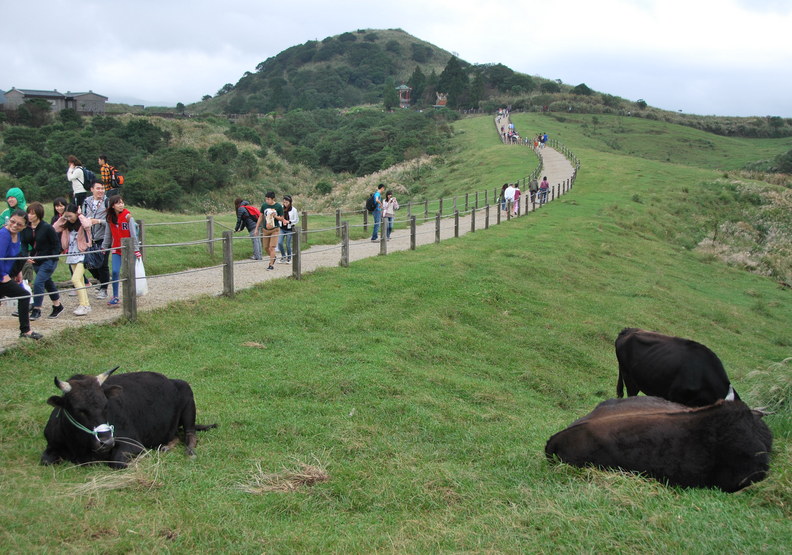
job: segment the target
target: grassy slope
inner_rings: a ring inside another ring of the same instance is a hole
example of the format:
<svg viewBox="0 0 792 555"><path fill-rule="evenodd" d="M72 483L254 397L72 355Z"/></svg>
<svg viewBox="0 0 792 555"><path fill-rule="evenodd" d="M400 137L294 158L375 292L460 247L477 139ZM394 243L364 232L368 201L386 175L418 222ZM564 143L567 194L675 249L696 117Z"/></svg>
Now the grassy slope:
<svg viewBox="0 0 792 555"><path fill-rule="evenodd" d="M0 512L0 541L8 551L50 550L133 551L167 550L308 551L435 550L700 552L790 550L791 477L789 412L767 418L776 438L771 477L741 494L672 489L631 476L548 465L542 454L546 438L614 393L616 368L611 341L623 326L641 326L697 339L716 350L748 404L763 405L766 386L747 374L790 356L791 294L769 280L725 267L665 240L668 199L714 175L711 171L603 152L561 124L554 132L579 154L585 166L572 193L538 213L445 244L353 264L351 268L320 271L304 280L275 282L229 299L205 299L141 317L140 323L74 331L48 342L3 355L0 415L0 484L7 498ZM192 382L202 422L220 421L221 428L202 435L197 462L188 461L180 452L154 457L133 474L136 481L121 490L73 496L74 485L132 474L96 469L36 467L53 374L100 370L117 364L124 370L156 370ZM329 470L331 481L297 493L244 494L236 486L249 481L259 463L266 473L317 461ZM473 134L480 120L461 122L479 154L467 173L483 171L504 149Z"/></svg>

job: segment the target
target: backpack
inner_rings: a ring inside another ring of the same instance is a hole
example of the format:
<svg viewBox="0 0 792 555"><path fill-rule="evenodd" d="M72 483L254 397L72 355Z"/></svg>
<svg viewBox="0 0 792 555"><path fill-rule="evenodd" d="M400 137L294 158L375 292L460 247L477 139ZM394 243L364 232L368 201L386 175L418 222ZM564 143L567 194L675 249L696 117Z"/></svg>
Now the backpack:
<svg viewBox="0 0 792 555"><path fill-rule="evenodd" d="M116 188L124 184L125 179L123 175L119 173L115 167L110 167L110 181L113 188Z"/></svg>
<svg viewBox="0 0 792 555"><path fill-rule="evenodd" d="M89 190L97 180L95 174L85 166L81 166L84 178L84 182L82 184L85 189Z"/></svg>
<svg viewBox="0 0 792 555"><path fill-rule="evenodd" d="M251 205L243 205L244 207L247 211L251 218L255 219L253 220L257 220L260 216L260 210L257 208Z"/></svg>
<svg viewBox="0 0 792 555"><path fill-rule="evenodd" d="M370 212L372 212L376 210L378 205L374 197L375 197L375 193L372 193L368 198L366 201L365 205L365 209Z"/></svg>

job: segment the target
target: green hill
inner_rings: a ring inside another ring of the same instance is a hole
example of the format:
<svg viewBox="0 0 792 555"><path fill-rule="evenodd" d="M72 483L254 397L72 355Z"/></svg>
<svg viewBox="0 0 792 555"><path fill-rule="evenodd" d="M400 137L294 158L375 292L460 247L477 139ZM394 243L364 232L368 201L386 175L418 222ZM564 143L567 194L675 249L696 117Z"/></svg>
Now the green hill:
<svg viewBox="0 0 792 555"><path fill-rule="evenodd" d="M633 552L640 553L789 552L792 493L790 289L769 278L728 265L696 248L697 239L712 229L710 218L754 209L764 202L759 190L786 196L789 189L715 168L755 143L714 140L714 150L667 153L666 134L681 145L688 130L672 126L634 129L632 145L608 146L615 120L572 122L531 114L516 117L518 128L559 135L583 163L573 191L536 213L454 240L317 272L300 281L280 280L238 294L234 299L207 298L140 315L138 323L78 329L3 354L0 377L4 383L0 417L0 480L6 500L0 518L5 551L178 552ZM744 401L772 411L765 419L775 435L769 477L737 494L669 487L635 475L548 464L542 451L548 437L614 394L617 370L612 341L624 326L638 326L695 339L716 351ZM122 371L149 370L188 380L194 388L200 422L220 422L220 428L200 436L197 461L185 458L180 449L167 454L152 453L131 470L37 466L54 375L101 371L118 364ZM454 123L453 150L431 169L432 190L502 182L531 163L520 148L500 146L488 118L470 118ZM783 144L757 143L769 152ZM506 156L519 161L504 169Z"/></svg>

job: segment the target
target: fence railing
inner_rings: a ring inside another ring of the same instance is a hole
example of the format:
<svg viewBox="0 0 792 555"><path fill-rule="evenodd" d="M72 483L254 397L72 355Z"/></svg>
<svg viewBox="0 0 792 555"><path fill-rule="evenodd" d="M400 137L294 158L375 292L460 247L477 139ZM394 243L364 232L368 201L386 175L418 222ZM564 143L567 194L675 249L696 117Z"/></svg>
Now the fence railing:
<svg viewBox="0 0 792 555"><path fill-rule="evenodd" d="M503 213L498 189L488 190L440 199L406 203L406 217L393 220L393 231L409 231L410 250L416 250L419 235L434 234L434 243L440 243L442 221L453 221L453 237L460 237L461 217L470 216L470 232L491 227L491 212L494 208L496 225L517 217L525 216L569 191L573 187L580 164L578 159L563 145L553 140L553 147L564 155L574 165L571 177L551 186L544 195L525 188L516 205L508 200ZM170 276L219 268L223 269L222 294L229 297L235 294L234 267L252 261L234 260L233 241L251 241L251 236L233 236L233 230L222 224L223 230L220 237L214 236L217 226L213 215L204 219L180 222L166 222L147 224L143 221L138 221L140 250L145 260L147 249L162 248L181 248L185 246L205 244L209 255L214 256L216 243L222 243L222 262L218 265L164 274L146 275L149 288L156 287L157 280ZM293 234L291 277L302 279L302 257L330 250L339 250L339 266L349 266L350 250L356 245L350 237L350 228L361 228L367 232L369 224L367 211L346 211L337 210L335 214L336 226L328 228L309 229L309 213L303 211L301 231ZM124 238L121 245L122 267L119 282L122 288L122 305L124 318L133 322L137 317L137 300L135 274L136 258L131 238ZM188 242L161 244L146 244L146 229L158 226L193 224L205 224L206 238ZM315 247L304 253L312 235L334 231L339 240L323 248ZM379 255L388 255L386 234L382 233L379 242ZM538 177L542 168L541 164L528 176L521 178L523 185ZM55 256L0 258L0 260L47 259ZM419 224L434 223L423 230ZM380 224L383 231L386 224L384 217ZM353 216L355 220L343 219L343 216ZM23 297L12 297L4 300L15 300ZM50 294L45 292L36 296L44 296ZM73 288L59 291L77 290ZM108 254L111 249L104 249ZM56 257L67 257L63 254Z"/></svg>

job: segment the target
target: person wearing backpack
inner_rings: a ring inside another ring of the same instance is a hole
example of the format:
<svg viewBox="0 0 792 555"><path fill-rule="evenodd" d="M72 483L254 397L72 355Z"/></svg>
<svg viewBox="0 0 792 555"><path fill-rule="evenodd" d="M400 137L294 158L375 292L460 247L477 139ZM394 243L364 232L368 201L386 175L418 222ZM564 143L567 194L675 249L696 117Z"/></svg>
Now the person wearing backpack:
<svg viewBox="0 0 792 555"><path fill-rule="evenodd" d="M100 167L100 176L106 192L105 199L120 193L120 187L123 183L124 177L118 173L117 169L109 164L107 156L103 154L98 157L98 163Z"/></svg>
<svg viewBox="0 0 792 555"><path fill-rule="evenodd" d="M67 158L69 166L67 172L67 179L71 182L72 190L72 197L75 205L81 207L88 194L88 188L85 187L86 179L83 169L82 162L72 154Z"/></svg>
<svg viewBox="0 0 792 555"><path fill-rule="evenodd" d="M103 245L107 223L107 213L108 201L105 192L105 185L101 182L95 182L91 188L92 196L86 198L82 206L82 214L91 221L91 229L92 241L102 249L109 248L109 244ZM110 257L108 252L104 252L102 265L98 268L87 268L92 276L98 280L100 284L96 295L96 299L106 299L108 295L108 287L110 280L109 261Z"/></svg>
<svg viewBox="0 0 792 555"><path fill-rule="evenodd" d="M375 208L372 212L374 219L374 225L371 240L373 242L378 241L379 231L382 215L382 198L385 188L384 184L380 183L376 191L373 196L376 204Z"/></svg>
<svg viewBox="0 0 792 555"><path fill-rule="evenodd" d="M259 210L247 201L237 197L234 202L237 217L237 221L234 232L238 232L245 228L247 229L252 240L253 246L253 260L262 260L262 251L261 240L256 230L256 225L260 214Z"/></svg>

